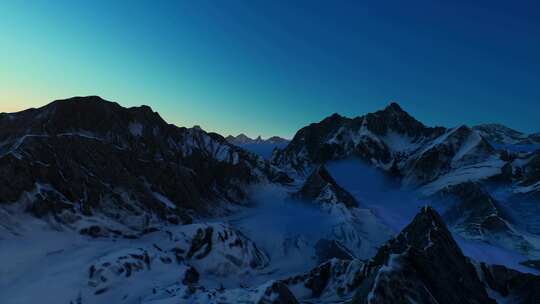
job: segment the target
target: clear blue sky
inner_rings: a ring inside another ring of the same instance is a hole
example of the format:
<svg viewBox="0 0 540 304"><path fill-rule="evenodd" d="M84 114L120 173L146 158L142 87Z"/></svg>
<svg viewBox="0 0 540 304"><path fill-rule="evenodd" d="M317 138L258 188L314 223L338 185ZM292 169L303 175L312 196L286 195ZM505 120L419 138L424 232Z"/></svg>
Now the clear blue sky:
<svg viewBox="0 0 540 304"><path fill-rule="evenodd" d="M204 128L224 134L277 135L291 137L298 128L336 112L352 117L381 108L391 101L397 101L408 111L426 124L452 126L464 123L499 122L527 132L540 131L540 1L321 1L124 1L75 1L1 1L0 6L0 111L13 111L76 95L98 95L125 105L149 104L169 122L184 126L199 124Z"/></svg>

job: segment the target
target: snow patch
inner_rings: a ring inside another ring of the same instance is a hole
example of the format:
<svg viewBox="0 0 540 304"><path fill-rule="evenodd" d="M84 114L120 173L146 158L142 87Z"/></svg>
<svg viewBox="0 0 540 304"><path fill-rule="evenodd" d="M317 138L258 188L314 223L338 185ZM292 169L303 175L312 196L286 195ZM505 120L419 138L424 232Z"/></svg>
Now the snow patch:
<svg viewBox="0 0 540 304"><path fill-rule="evenodd" d="M128 126L128 128L130 132L133 136L139 137L142 136L144 127L143 126L141 123L137 122L130 122Z"/></svg>

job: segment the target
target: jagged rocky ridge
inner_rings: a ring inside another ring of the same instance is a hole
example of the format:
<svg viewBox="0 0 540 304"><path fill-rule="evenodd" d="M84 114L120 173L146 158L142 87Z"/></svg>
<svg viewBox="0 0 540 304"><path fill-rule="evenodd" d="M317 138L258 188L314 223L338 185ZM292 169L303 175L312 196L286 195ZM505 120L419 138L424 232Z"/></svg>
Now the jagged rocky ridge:
<svg viewBox="0 0 540 304"><path fill-rule="evenodd" d="M490 172L483 172L482 177L499 174L504 162L500 160L494 148L477 131L465 126L449 129L438 127L427 127L404 111L398 104L392 103L383 110L351 119L335 114L319 122L300 129L286 148L275 154L273 160L275 164L302 172L311 166L333 160L351 157L357 157L403 179L405 184L420 186L427 185L443 177L451 178L453 173L483 164L489 167Z"/></svg>
<svg viewBox="0 0 540 304"><path fill-rule="evenodd" d="M523 145L540 144L540 138L537 133L531 134L526 134L522 132L512 129L500 124L483 124L472 127L481 133L483 137L492 143L496 144L509 145L507 144L516 145Z"/></svg>
<svg viewBox="0 0 540 304"><path fill-rule="evenodd" d="M521 233L516 230L512 224L513 220L506 212L497 200L478 182L465 182L460 184L446 187L438 193L433 199L450 206L445 212L443 216L447 224L451 226L455 232L469 239L475 239L486 242L498 244L511 250L515 250L527 254L533 253L538 250Z"/></svg>
<svg viewBox="0 0 540 304"><path fill-rule="evenodd" d="M516 179L517 181L513 192L517 195L522 196L528 196L540 200L540 149L531 155L527 154L523 156L518 155L513 157L513 172L515 172Z"/></svg>
<svg viewBox="0 0 540 304"><path fill-rule="evenodd" d="M260 135L257 138L253 139L249 137L244 134L240 134L236 137L230 135L225 138L230 143L247 150L260 156L268 160L270 160L273 154L276 149L284 148L289 142L289 140L276 136L271 137L266 139L262 139Z"/></svg>
<svg viewBox="0 0 540 304"><path fill-rule="evenodd" d="M124 108L116 103L106 101L96 96L88 96L55 101L41 108L0 115L0 205L21 207L38 217L50 218L62 223L74 223L83 218L93 217L99 224L99 218L111 219L123 226L138 230L144 229L151 221L168 221L172 223L189 223L191 214L208 214L224 208L220 202L239 203L245 199L244 185L278 176L275 169L261 158L230 144L220 135L206 132L198 128L182 128L167 123L147 106Z"/></svg>
<svg viewBox="0 0 540 304"><path fill-rule="evenodd" d="M357 303L497 303L496 299L512 303L537 303L540 284L540 277L530 274L525 274L497 265L489 265L472 261L463 254L439 215L431 207L425 207L399 235L384 245L373 258L367 261L353 260L332 260L322 264L306 274L291 277L283 281L300 300Z"/></svg>
<svg viewBox="0 0 540 304"><path fill-rule="evenodd" d="M249 137L242 133L236 136L228 135L228 136L224 138L229 142L236 145L241 146L248 144L262 144L281 145L286 144L290 141L286 139L278 136L272 136L266 139L264 139L260 136L254 139Z"/></svg>
<svg viewBox="0 0 540 304"><path fill-rule="evenodd" d="M317 202L321 204L334 204L341 203L350 208L357 207L360 205L353 196L340 186L336 182L324 166L322 165L318 167L310 174L301 188L294 196L299 199L307 201Z"/></svg>

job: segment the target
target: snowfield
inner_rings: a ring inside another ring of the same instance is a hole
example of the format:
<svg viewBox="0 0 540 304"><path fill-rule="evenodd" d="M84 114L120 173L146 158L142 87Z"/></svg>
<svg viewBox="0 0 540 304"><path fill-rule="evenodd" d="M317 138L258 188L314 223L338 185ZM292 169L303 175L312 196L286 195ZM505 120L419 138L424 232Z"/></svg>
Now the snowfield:
<svg viewBox="0 0 540 304"><path fill-rule="evenodd" d="M267 184L254 186L251 190L254 207L237 210L233 215L221 218L205 220L189 225L155 227L156 231L145 234L139 238L129 239L121 237L91 238L64 227L61 231L53 229L45 222L26 215L24 219L24 227L17 236L5 230L0 235L0 258L4 261L0 278L0 303L32 303L37 293L44 302L54 303L113 303L178 303L178 299L190 298L189 303L234 303L242 298L248 303L256 303L272 281L308 271L319 264L315 244L321 239L339 239L350 248L355 257L366 259L373 255L378 247L391 236L390 231L367 209L349 210L340 204L320 207L290 200L289 194L296 189ZM181 283L190 268L195 268L198 279L192 284ZM166 198L159 198L166 204Z"/></svg>

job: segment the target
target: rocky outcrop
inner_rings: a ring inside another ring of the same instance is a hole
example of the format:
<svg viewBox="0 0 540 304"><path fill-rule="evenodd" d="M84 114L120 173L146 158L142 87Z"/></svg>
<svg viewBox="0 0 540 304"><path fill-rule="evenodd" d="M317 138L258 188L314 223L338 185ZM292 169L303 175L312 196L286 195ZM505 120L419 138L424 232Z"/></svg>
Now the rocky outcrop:
<svg viewBox="0 0 540 304"><path fill-rule="evenodd" d="M536 259L537 260L528 260L520 262L520 264L525 266L528 267L535 269L540 270L540 260Z"/></svg>
<svg viewBox="0 0 540 304"><path fill-rule="evenodd" d="M518 271L499 265L488 265L484 263L481 263L478 271L480 276L488 287L499 294L502 297L506 299L511 299L511 303L524 304L531 304L540 303L540 276L518 272Z"/></svg>
<svg viewBox="0 0 540 304"><path fill-rule="evenodd" d="M185 259L190 260L200 271L209 272L216 275L227 275L236 271L240 272L246 269L257 269L264 268L269 263L269 259L266 254L262 251L250 240L239 231L227 225L218 223L216 224L197 224L189 225L182 229L185 235L189 236L178 241L174 250L176 253L176 259ZM210 260L214 262L210 264L203 260ZM185 254L181 253L185 250Z"/></svg>
<svg viewBox="0 0 540 304"><path fill-rule="evenodd" d="M447 187L438 193L432 199L439 199L443 205L450 206L443 216L447 224L457 233L466 238L479 240L490 243L523 253L528 255L534 247L522 234L515 230L508 215L504 211L499 204L484 188L481 184L473 182L467 182Z"/></svg>
<svg viewBox="0 0 540 304"><path fill-rule="evenodd" d="M294 194L295 198L309 202L314 201L323 204L336 204L341 203L350 208L357 207L360 205L353 196L340 186L336 182L326 168L322 164L312 172L306 180L300 190Z"/></svg>
<svg viewBox="0 0 540 304"><path fill-rule="evenodd" d="M519 174L517 177L516 187L515 192L517 195L534 198L540 200L540 150L532 154L523 166L519 167Z"/></svg>
<svg viewBox="0 0 540 304"><path fill-rule="evenodd" d="M515 146L519 149L521 146L521 148L533 145L537 145L540 144L540 133L527 134L513 129L500 124L492 123L490 124L485 124L474 126L473 128L481 133L483 137L487 139L489 142L497 145L503 149L512 148L510 147Z"/></svg>
<svg viewBox="0 0 540 304"><path fill-rule="evenodd" d="M382 247L378 253L367 265L366 271L353 300L354 303L405 303L409 302L422 303L495 303L487 294L482 283L477 276L473 264L465 257L456 243L439 215L431 207L425 207L401 233Z"/></svg>
<svg viewBox="0 0 540 304"><path fill-rule="evenodd" d="M350 260L354 259L354 255L342 244L338 241L334 240L322 239L315 244L315 253L318 259L318 263L322 263L329 260L334 259L346 260Z"/></svg>
<svg viewBox="0 0 540 304"><path fill-rule="evenodd" d="M530 143L527 135L523 133L500 124L496 124L485 124L474 126L473 128L481 133L483 137L487 139L489 142L497 144L526 144Z"/></svg>
<svg viewBox="0 0 540 304"><path fill-rule="evenodd" d="M452 206L444 213L444 218L448 224L457 226L465 232L471 235L481 235L490 231L499 232L503 230L509 220L495 199L485 190L481 184L473 182L467 182L447 187L438 193L438 198L443 200L445 204Z"/></svg>
<svg viewBox="0 0 540 304"><path fill-rule="evenodd" d="M280 282L274 282L264 290L263 295L255 304L297 304L299 303L293 294L286 285ZM237 300L235 299L231 299L232 301Z"/></svg>
<svg viewBox="0 0 540 304"><path fill-rule="evenodd" d="M362 271L365 271L365 264L359 260L346 260L332 259L321 264L305 274L295 276L281 280L295 295L298 299L308 301L313 300L317 300L321 302L327 301L331 303L343 301L351 298L353 293L360 283L357 278L361 277Z"/></svg>
<svg viewBox="0 0 540 304"><path fill-rule="evenodd" d="M439 137L423 146L415 153L410 156L405 163L401 171L405 177L405 183L415 185L420 185L434 181L438 178L454 170L488 161L491 158L498 158L492 146L478 133L466 126L459 127L447 130Z"/></svg>
<svg viewBox="0 0 540 304"><path fill-rule="evenodd" d="M144 272L168 273L172 268L179 273L178 285L187 286L192 286L196 284L201 276L227 277L246 273L264 268L269 264L269 258L253 242L237 230L225 224L218 223L210 224L194 224L181 226L174 232L155 232L154 237L155 242L143 247L113 250L108 254L99 258L89 266L88 285L94 295L103 294L116 285L126 283L128 278L140 275Z"/></svg>

